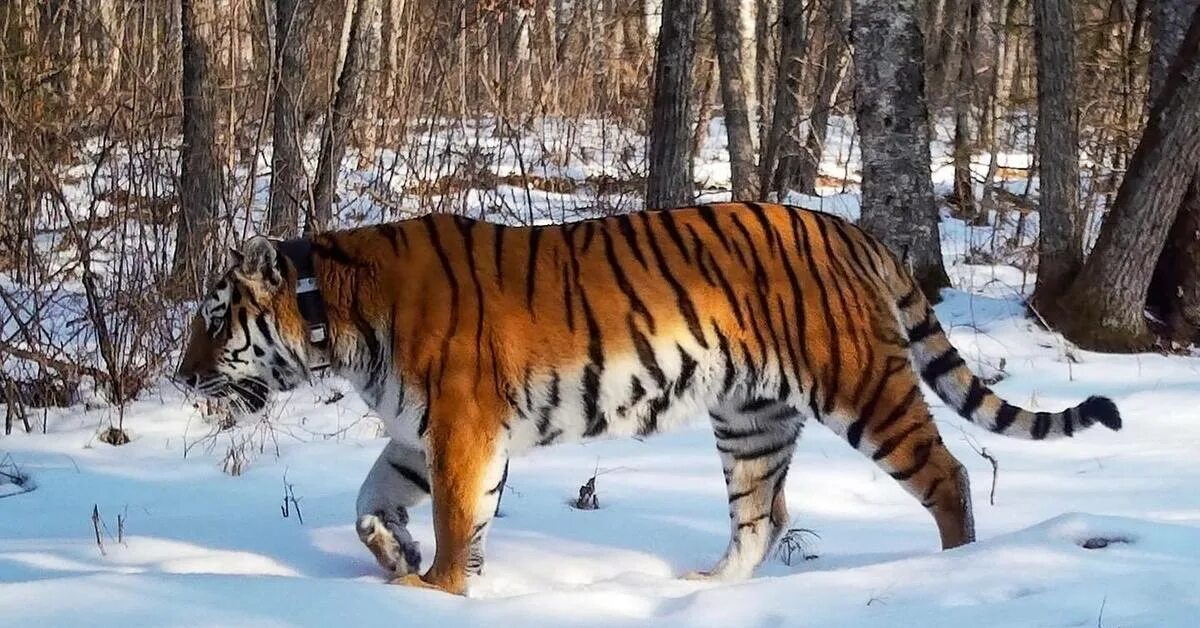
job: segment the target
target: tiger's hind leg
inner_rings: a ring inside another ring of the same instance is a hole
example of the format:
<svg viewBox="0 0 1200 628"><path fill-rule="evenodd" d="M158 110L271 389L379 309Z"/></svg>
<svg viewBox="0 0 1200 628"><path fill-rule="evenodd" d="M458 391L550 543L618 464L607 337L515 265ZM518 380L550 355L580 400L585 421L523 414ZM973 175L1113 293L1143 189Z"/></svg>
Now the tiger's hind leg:
<svg viewBox="0 0 1200 628"><path fill-rule="evenodd" d="M931 513L938 527L943 549L948 549L975 541L968 475L965 468L945 447L919 387L917 377L905 360L901 368L891 369L880 379L875 391L857 402L861 404L857 417L846 427L845 437L852 446L868 456L911 494Z"/></svg>
<svg viewBox="0 0 1200 628"><path fill-rule="evenodd" d="M749 577L768 554L789 522L783 489L797 438L802 427L801 415L787 404L760 400L750 402L733 411L726 410L710 413L726 481L728 494L731 537L725 554L711 570L689 574L685 577L693 579L739 580Z"/></svg>

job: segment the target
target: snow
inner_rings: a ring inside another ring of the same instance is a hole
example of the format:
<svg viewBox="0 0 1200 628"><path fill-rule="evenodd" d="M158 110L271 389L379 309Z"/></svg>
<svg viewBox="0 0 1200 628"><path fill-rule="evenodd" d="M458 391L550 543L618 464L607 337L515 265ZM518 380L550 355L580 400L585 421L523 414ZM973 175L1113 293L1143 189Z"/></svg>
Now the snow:
<svg viewBox="0 0 1200 628"><path fill-rule="evenodd" d="M380 424L342 380L327 379L279 399L265 415L222 432L202 418L193 401L165 381L129 404L123 421L134 442L117 448L97 441L97 428L113 419L116 411L92 398L86 405L46 411L46 433L0 437L0 457L30 476L35 490L23 494L0 482L0 625L187 626L431 625L894 626L1193 626L1200 614L1200 356L1101 355L1078 350L1025 317L1022 299L1033 287L1033 275L1007 263L968 265L973 253L994 240L992 231L944 218L941 236L955 290L947 290L937 314L969 365L983 376L998 377L997 393L1032 410L1056 410L1096 393L1114 397L1125 419L1123 431L1092 430L1066 441L1034 442L1006 439L969 426L927 392L946 445L969 468L979 543L941 553L935 525L921 506L872 463L813 421L798 446L786 491L794 526L815 532L803 536L812 559L771 557L751 580L735 583L701 583L677 579L684 572L709 567L720 557L729 536L726 493L711 434L701 425L659 437L556 446L513 460L500 518L489 535L486 574L471 581L469 598L388 585L353 529L355 492L384 443ZM788 201L854 218L861 212L853 180L844 189L823 186L820 197L794 197ZM823 171L831 177L856 176L848 131L836 123ZM696 175L718 189L729 170L720 132L710 138ZM434 546L428 503L413 510L410 528L429 563ZM595 472L600 510L578 511L567 503ZM612 165L572 158L567 167L585 177ZM523 189L489 190L530 212ZM949 173L934 168L939 193L949 188ZM559 218L559 210L538 204L538 215ZM998 460L994 500L992 466L978 450ZM1013 220L1002 220L1001 235L1012 238ZM282 514L288 485L297 500ZM93 509L99 514L101 546L92 525ZM1031 244L1035 221L1018 240Z"/></svg>

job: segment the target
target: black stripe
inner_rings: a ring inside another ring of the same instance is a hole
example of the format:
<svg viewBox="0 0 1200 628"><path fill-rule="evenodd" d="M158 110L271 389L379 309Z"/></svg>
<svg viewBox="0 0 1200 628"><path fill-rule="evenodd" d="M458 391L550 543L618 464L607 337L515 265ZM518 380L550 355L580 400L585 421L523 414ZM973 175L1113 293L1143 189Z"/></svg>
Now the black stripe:
<svg viewBox="0 0 1200 628"><path fill-rule="evenodd" d="M616 218L619 233L622 235L635 258L644 269L649 269L646 260L638 242L636 229L628 214L620 214Z"/></svg>
<svg viewBox="0 0 1200 628"><path fill-rule="evenodd" d="M1051 413L1045 412L1037 412L1035 415L1035 420L1031 430L1031 435L1034 440L1043 440L1047 435L1052 425L1052 417Z"/></svg>
<svg viewBox="0 0 1200 628"><path fill-rule="evenodd" d="M923 422L915 422L899 433L883 441L872 455L872 459L876 461L883 459L889 455L912 434L924 426Z"/></svg>
<svg viewBox="0 0 1200 628"><path fill-rule="evenodd" d="M736 460L741 461L756 460L760 458L769 457L780 453L790 445L790 441L786 439L777 442L764 444L752 449L745 450L735 447L724 446L721 442L717 442L717 449L723 453L729 454Z"/></svg>
<svg viewBox="0 0 1200 628"><path fill-rule="evenodd" d="M560 376L558 371L553 371L549 387L547 403L540 408L537 427L538 427L540 439L544 441L550 432L552 412L558 408L561 403L560 384Z"/></svg>
<svg viewBox="0 0 1200 628"><path fill-rule="evenodd" d="M499 481L495 486L487 491L486 494L490 495L497 494L501 490L504 485L507 474L507 463L506 468Z"/></svg>
<svg viewBox="0 0 1200 628"><path fill-rule="evenodd" d="M377 224L377 228L388 241L392 250L393 255L397 257L401 256L400 245L397 233L399 230L399 226L392 223Z"/></svg>
<svg viewBox="0 0 1200 628"><path fill-rule="evenodd" d="M876 432L881 433L887 429L903 416L904 416L911 407L913 402L921 395L919 387L914 385L905 396L893 409L886 418L875 427Z"/></svg>
<svg viewBox="0 0 1200 628"><path fill-rule="evenodd" d="M690 387L692 379L697 369L698 365L697 361L681 347L678 343L676 346L680 356L681 364L680 374L676 382L675 389L676 396L682 396L685 391Z"/></svg>
<svg viewBox="0 0 1200 628"><path fill-rule="evenodd" d="M1001 406L996 415L994 425L990 428L992 432L1003 433L1016 421L1020 409L1006 402L1002 402Z"/></svg>
<svg viewBox="0 0 1200 628"><path fill-rule="evenodd" d="M611 237L607 232L602 232L605 248L605 257L613 273L620 290L629 301L633 311L641 316L646 320L648 328L651 334L655 334L655 320L637 293L620 263L615 253Z"/></svg>
<svg viewBox="0 0 1200 628"><path fill-rule="evenodd" d="M740 330L745 328L745 319L738 299L724 271L711 255L705 252L701 254L704 255L710 260L713 271L723 293L732 308Z"/></svg>
<svg viewBox="0 0 1200 628"><path fill-rule="evenodd" d="M499 288L503 289L504 284L503 261L503 248L502 244L506 233L506 228L502 225L492 224L494 236L493 241L493 261L495 268Z"/></svg>
<svg viewBox="0 0 1200 628"><path fill-rule="evenodd" d="M1070 408L1062 413L1063 421L1063 425L1062 427L1064 436L1069 437L1073 437L1075 416L1078 412L1078 408Z"/></svg>
<svg viewBox="0 0 1200 628"><path fill-rule="evenodd" d="M829 370L830 375L823 408L825 414L831 413L838 391L841 374L841 346L840 335L835 328L833 313L827 288L819 273L814 257L807 226L801 218L799 222L799 231L804 242L803 251L809 266L812 279L818 286L826 330L829 338L831 362ZM809 338L814 336L805 336Z"/></svg>
<svg viewBox="0 0 1200 628"><path fill-rule="evenodd" d="M930 501L939 486L943 483L945 476L937 476L930 484L921 498L921 504L927 508L931 508L936 504Z"/></svg>
<svg viewBox="0 0 1200 628"><path fill-rule="evenodd" d="M479 361L483 353L482 339L485 314L484 298L482 284L479 278L475 254L474 237L474 229L478 222L464 218L456 218L456 223L464 240L464 247L466 252L467 262L475 293L478 316L475 333L475 339L477 360L476 377L480 377L482 366Z"/></svg>
<svg viewBox="0 0 1200 628"><path fill-rule="evenodd" d="M735 378L735 367L732 354L727 337L717 328L714 321L714 326L718 340L718 345L724 361L724 371L722 389L718 399L722 399L729 393L733 386Z"/></svg>
<svg viewBox="0 0 1200 628"><path fill-rule="evenodd" d="M897 481L904 481L909 479L922 470L930 461L934 440L928 440L914 447L913 454L915 459L913 465L907 469L891 473L890 475Z"/></svg>
<svg viewBox="0 0 1200 628"><path fill-rule="evenodd" d="M944 333L939 322L932 316L932 312L928 312L925 319L907 331L908 339L910 343L918 343L931 336Z"/></svg>
<svg viewBox="0 0 1200 628"><path fill-rule="evenodd" d="M962 407L959 411L960 415L968 420L973 421L973 414L978 409L986 395L987 389L978 377L972 376L971 383Z"/></svg>
<svg viewBox="0 0 1200 628"><path fill-rule="evenodd" d="M389 465L400 475L406 480L420 490L427 494L431 494L430 485L427 479L415 470L394 461L388 460Z"/></svg>
<svg viewBox="0 0 1200 628"><path fill-rule="evenodd" d="M932 387L936 387L936 382L943 376L949 373L959 367L966 364L955 349L951 348L924 366L921 374L923 379Z"/></svg>
<svg viewBox="0 0 1200 628"><path fill-rule="evenodd" d="M744 413L758 412L776 404L778 400L764 398L751 399L742 405L739 410Z"/></svg>
<svg viewBox="0 0 1200 628"><path fill-rule="evenodd" d="M570 271L566 266L562 266L562 278L564 305L564 313L567 325L569 331L575 332L575 318L574 316L575 310L572 289L572 282L570 278Z"/></svg>
<svg viewBox="0 0 1200 628"><path fill-rule="evenodd" d="M526 271L527 275L526 284L526 294L527 308L532 311L533 307L533 301L536 284L535 280L537 269L537 260L540 241L543 234L543 228L531 228L529 239L529 246Z"/></svg>
<svg viewBox="0 0 1200 628"><path fill-rule="evenodd" d="M691 254L685 245L681 234L670 211L658 211L659 221L667 232L669 237L679 250L685 261L690 264L692 263Z"/></svg>
<svg viewBox="0 0 1200 628"><path fill-rule="evenodd" d="M697 210L698 214L727 252L732 252L730 245L718 222L717 218L712 207L708 205L702 205Z"/></svg>
<svg viewBox="0 0 1200 628"><path fill-rule="evenodd" d="M766 210L760 203L750 202L745 204L758 221L768 243L768 249L774 253L777 244L775 233L766 214Z"/></svg>
<svg viewBox="0 0 1200 628"><path fill-rule="evenodd" d="M668 264L654 237L648 237L649 242L661 275L664 277L675 293L677 303L688 325L690 331L701 347L707 349L709 346L702 327L697 316L695 306L688 295L685 289L671 272ZM649 235L650 230L648 220L644 212L639 214Z"/></svg>
<svg viewBox="0 0 1200 628"><path fill-rule="evenodd" d="M917 298L920 293L919 287L914 283L908 293L897 302L898 309L905 310L916 302Z"/></svg>
<svg viewBox="0 0 1200 628"><path fill-rule="evenodd" d="M654 381L655 385L660 389L666 386L666 377L657 360L652 346L645 335L638 330L632 317L629 317L628 322L629 331L635 346L635 350L641 363Z"/></svg>
<svg viewBox="0 0 1200 628"><path fill-rule="evenodd" d="M599 408L599 397L600 381L604 366L604 355L601 334L592 309L585 293L581 290L580 296L589 337L588 348L589 363L585 366L582 378L586 425L584 436L589 437L595 436L607 430L607 420Z"/></svg>

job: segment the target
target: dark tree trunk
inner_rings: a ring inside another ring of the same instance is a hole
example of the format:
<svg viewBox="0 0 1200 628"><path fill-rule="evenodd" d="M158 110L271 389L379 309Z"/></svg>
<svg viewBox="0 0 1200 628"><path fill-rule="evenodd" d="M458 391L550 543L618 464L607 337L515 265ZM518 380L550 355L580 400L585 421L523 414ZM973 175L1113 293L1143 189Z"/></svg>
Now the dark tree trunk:
<svg viewBox="0 0 1200 628"><path fill-rule="evenodd" d="M783 0L780 10L780 49L776 79L772 121L763 150L760 166L760 185L763 192L772 191L781 199L786 190L795 187L800 149L797 136L805 50L807 45L807 25L804 14L804 2L800 0Z"/></svg>
<svg viewBox="0 0 1200 628"><path fill-rule="evenodd" d="M924 56L922 36L917 24L916 0L853 0L852 28L857 87L855 101L863 164L862 226L879 238L906 263L928 298L938 301L940 288L950 286L941 255L937 209L935 205L930 170L930 129L923 74Z"/></svg>
<svg viewBox="0 0 1200 628"><path fill-rule="evenodd" d="M181 164L176 248L173 267L174 275L182 294L198 294L204 287L211 267L212 253L211 239L220 197L221 171L215 154L214 97L212 90L215 80L211 73L209 43L211 12L206 13L208 20L198 19L199 9L204 0L180 0L181 17L180 26L182 61L181 91L182 103L182 129Z"/></svg>
<svg viewBox="0 0 1200 628"><path fill-rule="evenodd" d="M979 0L970 0L965 3L964 19L968 23L957 45L958 67L956 90L953 96L955 125L953 143L953 155L954 175L951 202L957 210L958 216L970 224L979 225L985 224L974 195L973 178L971 167L971 158L973 151L971 139L971 106L974 94L975 68L974 59L978 48Z"/></svg>
<svg viewBox="0 0 1200 628"><path fill-rule="evenodd" d="M742 0L710 0L712 10L720 78L720 85L730 160L732 191L733 200L752 200L758 197L755 175L755 160L750 119L747 103L747 94L752 87L745 80L742 53L743 44L741 32L742 16Z"/></svg>
<svg viewBox="0 0 1200 628"><path fill-rule="evenodd" d="M1179 343L1200 342L1200 174L1193 174L1192 181L1184 202L1178 211L1152 277L1148 293L1147 304L1165 324L1165 335ZM1150 61L1150 83L1149 98L1152 103L1161 90L1171 63L1175 58L1186 33L1189 20L1200 8L1200 0L1158 0L1152 8L1153 40Z"/></svg>
<svg viewBox="0 0 1200 628"><path fill-rule="evenodd" d="M1033 297L1033 306L1039 309L1059 298L1074 279L1082 265L1082 221L1078 210L1079 150L1078 116L1074 74L1075 62L1073 14L1070 0L1035 0L1033 4L1038 75L1038 120L1036 134L1040 179L1039 233L1038 250L1039 257L1037 281Z"/></svg>
<svg viewBox="0 0 1200 628"><path fill-rule="evenodd" d="M1118 351L1146 350L1154 343L1143 312L1150 280L1172 223L1192 181L1179 173L1194 173L1200 165L1200 77L1200 11L1194 17L1177 58L1150 113L1148 123L1092 253L1068 292L1060 299L1050 319L1068 339L1087 349Z"/></svg>
<svg viewBox="0 0 1200 628"><path fill-rule="evenodd" d="M366 33L371 27L376 0L346 0L356 4L350 22L349 38L342 67L338 75L331 105L325 120L313 195L314 212L305 225L306 233L324 230L331 225L337 177L344 154L351 126L357 112L365 58L368 53L367 46L370 39Z"/></svg>
<svg viewBox="0 0 1200 628"><path fill-rule="evenodd" d="M691 77L695 53L695 37L699 0L664 0L661 27L657 49L648 155L649 169L646 197L647 208L664 208L685 205L693 200L693 171L690 155L692 126Z"/></svg>
<svg viewBox="0 0 1200 628"><path fill-rule="evenodd" d="M309 188L303 169L302 146L305 130L301 108L306 79L305 74L306 42L313 0L276 0L275 49L275 91L273 107L274 120L272 138L272 173L268 219L268 231L272 236L293 237L298 233L300 212L309 194Z"/></svg>
<svg viewBox="0 0 1200 628"><path fill-rule="evenodd" d="M848 32L849 0L832 0L829 4L829 11L825 31L825 44L822 62L812 105L805 145L799 156L796 188L803 194L816 195L816 184L826 138L829 118L836 101L838 91L843 78L846 46Z"/></svg>

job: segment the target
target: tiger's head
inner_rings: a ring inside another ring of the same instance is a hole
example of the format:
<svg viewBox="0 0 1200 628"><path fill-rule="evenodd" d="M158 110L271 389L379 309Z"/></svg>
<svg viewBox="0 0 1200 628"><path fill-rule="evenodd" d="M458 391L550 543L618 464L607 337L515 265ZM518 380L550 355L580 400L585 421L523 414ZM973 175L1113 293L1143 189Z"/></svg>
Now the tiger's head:
<svg viewBox="0 0 1200 628"><path fill-rule="evenodd" d="M297 306L295 294L295 272L271 242L263 236L248 240L243 249L232 253L232 266L202 301L191 323L190 336L174 380L207 397L228 399L237 411L252 413L262 410L272 392L292 389L309 378L307 327Z"/></svg>

